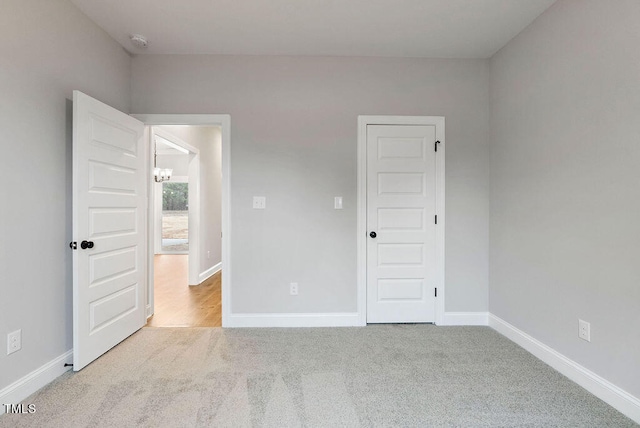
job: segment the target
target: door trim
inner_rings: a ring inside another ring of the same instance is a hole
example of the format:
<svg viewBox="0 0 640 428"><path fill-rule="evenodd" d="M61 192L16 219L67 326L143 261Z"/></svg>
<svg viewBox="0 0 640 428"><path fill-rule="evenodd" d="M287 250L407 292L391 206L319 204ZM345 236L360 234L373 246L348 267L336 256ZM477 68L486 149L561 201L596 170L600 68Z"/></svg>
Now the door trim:
<svg viewBox="0 0 640 428"><path fill-rule="evenodd" d="M367 313L366 292L367 268L366 260L367 250L367 150L367 125L431 125L436 126L436 139L440 141L436 158L436 210L438 218L438 227L436 227L436 286L439 292L436 298L435 319L435 325L444 325L445 295L445 188L445 118L441 116L392 116L362 115L358 118L357 165L357 303L360 324L365 326Z"/></svg>
<svg viewBox="0 0 640 428"><path fill-rule="evenodd" d="M222 263L224 274L221 280L222 302L222 327L227 327L230 321L232 292L231 281L232 276L231 249L231 166L230 133L231 120L229 114L132 114L132 116L143 122L145 126L166 125L218 126L221 128L222 152ZM147 271L149 284L153 283L153 247L150 242L148 246ZM152 290L147 291L152 295L147 297L147 305L153 302ZM153 307L148 306L146 310L153 312ZM151 170L148 176L151 177Z"/></svg>

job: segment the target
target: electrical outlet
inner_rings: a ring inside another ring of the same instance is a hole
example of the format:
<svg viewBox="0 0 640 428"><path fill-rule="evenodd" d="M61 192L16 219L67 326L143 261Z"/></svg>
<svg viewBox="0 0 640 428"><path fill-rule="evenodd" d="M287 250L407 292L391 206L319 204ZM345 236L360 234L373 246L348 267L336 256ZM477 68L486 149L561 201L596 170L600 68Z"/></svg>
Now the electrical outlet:
<svg viewBox="0 0 640 428"><path fill-rule="evenodd" d="M253 199L253 208L256 209L265 209L266 207L266 197L262 196L254 196Z"/></svg>
<svg viewBox="0 0 640 428"><path fill-rule="evenodd" d="M298 295L298 283L290 283L290 295Z"/></svg>
<svg viewBox="0 0 640 428"><path fill-rule="evenodd" d="M211 258L210 257L210 251L207 251L207 259Z"/></svg>
<svg viewBox="0 0 640 428"><path fill-rule="evenodd" d="M15 331L8 334L7 337L7 355L11 354L21 349L21 329Z"/></svg>
<svg viewBox="0 0 640 428"><path fill-rule="evenodd" d="M590 323L579 319L579 338L580 338L586 341L590 342Z"/></svg>

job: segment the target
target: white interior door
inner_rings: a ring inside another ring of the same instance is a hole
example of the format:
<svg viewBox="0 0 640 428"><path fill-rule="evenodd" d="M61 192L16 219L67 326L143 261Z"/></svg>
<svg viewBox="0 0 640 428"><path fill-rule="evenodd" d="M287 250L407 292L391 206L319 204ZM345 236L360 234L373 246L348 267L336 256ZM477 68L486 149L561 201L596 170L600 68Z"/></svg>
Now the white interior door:
<svg viewBox="0 0 640 428"><path fill-rule="evenodd" d="M438 270L436 264L436 154L434 150L436 138L436 126L426 125L367 125L367 234L367 323L403 322L435 322L435 292Z"/></svg>
<svg viewBox="0 0 640 428"><path fill-rule="evenodd" d="M73 239L77 246L73 253L73 312L74 370L78 371L143 326L145 322L146 197L146 155L143 146L143 123L78 91L74 91L73 108Z"/></svg>

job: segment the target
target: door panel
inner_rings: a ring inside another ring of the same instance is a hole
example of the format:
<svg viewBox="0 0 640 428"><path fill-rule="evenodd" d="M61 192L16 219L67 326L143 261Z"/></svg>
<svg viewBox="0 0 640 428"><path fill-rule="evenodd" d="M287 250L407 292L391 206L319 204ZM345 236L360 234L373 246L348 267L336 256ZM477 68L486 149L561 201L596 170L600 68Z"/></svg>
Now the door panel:
<svg viewBox="0 0 640 428"><path fill-rule="evenodd" d="M425 146L422 138L401 138L397 137L393 138L381 137L378 140L378 159L417 159L424 160L425 152Z"/></svg>
<svg viewBox="0 0 640 428"><path fill-rule="evenodd" d="M378 297L379 301L402 300L422 300L424 291L424 281L417 279L396 279L394 280L378 280Z"/></svg>
<svg viewBox="0 0 640 428"><path fill-rule="evenodd" d="M378 244L378 267L391 266L405 266L410 265L424 267L424 244L405 244L395 243L393 244Z"/></svg>
<svg viewBox="0 0 640 428"><path fill-rule="evenodd" d="M424 231L425 223L425 209L421 208L378 208L378 230L383 231Z"/></svg>
<svg viewBox="0 0 640 428"><path fill-rule="evenodd" d="M146 251L146 154L142 147L143 123L78 91L74 91L73 142L73 235L78 247L73 253L74 370L79 370L143 326L145 321ZM92 241L93 247L81 248L81 241Z"/></svg>
<svg viewBox="0 0 640 428"><path fill-rule="evenodd" d="M367 323L397 322L435 322L436 247L436 226L434 222L436 202L436 170L434 146L436 135L436 127L432 125L367 125L367 227L369 232L376 231L377 237L367 237Z"/></svg>
<svg viewBox="0 0 640 428"><path fill-rule="evenodd" d="M425 178L423 173L402 173L380 172L378 175L378 195L420 195L424 196L425 190Z"/></svg>
<svg viewBox="0 0 640 428"><path fill-rule="evenodd" d="M136 272L137 266L137 252L135 247L96 254L89 255L89 268L90 286L101 284L109 281L113 283L113 280Z"/></svg>
<svg viewBox="0 0 640 428"><path fill-rule="evenodd" d="M90 335L101 329L115 323L127 315L136 310L139 305L136 294L135 283L125 288L93 301L90 305Z"/></svg>
<svg viewBox="0 0 640 428"><path fill-rule="evenodd" d="M136 233L136 223L137 213L135 208L89 208L89 232L91 239L103 235L108 235L118 233Z"/></svg>
<svg viewBox="0 0 640 428"><path fill-rule="evenodd" d="M98 192L107 192L134 195L136 194L135 180L136 169L126 168L112 164L108 164L89 160L89 191L94 192L94 196Z"/></svg>

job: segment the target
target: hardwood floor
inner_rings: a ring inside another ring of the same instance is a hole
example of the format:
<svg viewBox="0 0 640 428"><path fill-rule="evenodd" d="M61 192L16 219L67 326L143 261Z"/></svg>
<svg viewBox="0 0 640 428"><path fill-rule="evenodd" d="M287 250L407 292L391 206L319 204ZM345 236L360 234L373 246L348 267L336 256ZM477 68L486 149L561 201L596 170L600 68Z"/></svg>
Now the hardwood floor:
<svg viewBox="0 0 640 428"><path fill-rule="evenodd" d="M188 255L155 255L154 260L154 291L155 313L148 321L146 326L153 327L221 327L221 272L217 273L198 286L188 286Z"/></svg>

